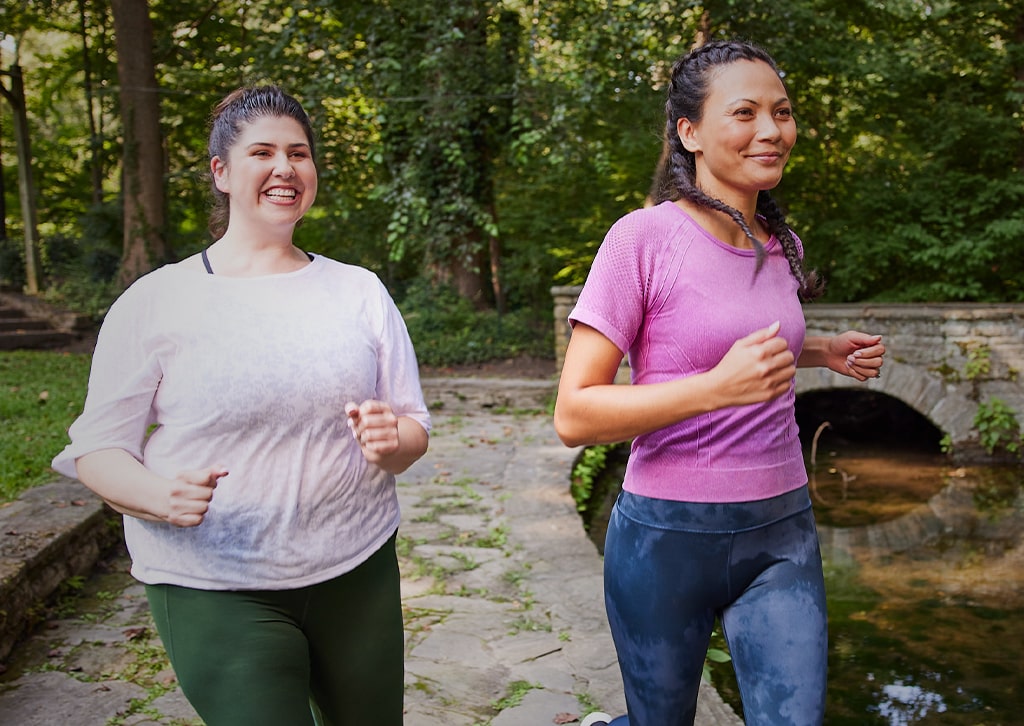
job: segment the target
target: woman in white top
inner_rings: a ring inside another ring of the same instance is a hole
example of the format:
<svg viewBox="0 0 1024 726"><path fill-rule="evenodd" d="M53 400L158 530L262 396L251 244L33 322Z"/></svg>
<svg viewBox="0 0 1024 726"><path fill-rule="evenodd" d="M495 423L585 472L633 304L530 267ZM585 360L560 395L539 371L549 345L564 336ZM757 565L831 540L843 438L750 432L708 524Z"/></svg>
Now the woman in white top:
<svg viewBox="0 0 1024 726"><path fill-rule="evenodd" d="M156 624L186 696L209 726L312 724L316 713L326 723L391 726L402 724L403 634L395 537L400 518L394 479L427 451L430 420L421 392L414 350L399 312L379 279L367 270L302 251L293 244L293 233L318 192L314 134L301 104L275 86L237 89L216 107L212 120L209 155L217 207L210 221L216 242L199 254L143 276L116 301L105 318L95 350L85 411L70 429L71 444L53 461L57 471L80 479L123 515L133 575L145 584Z"/></svg>

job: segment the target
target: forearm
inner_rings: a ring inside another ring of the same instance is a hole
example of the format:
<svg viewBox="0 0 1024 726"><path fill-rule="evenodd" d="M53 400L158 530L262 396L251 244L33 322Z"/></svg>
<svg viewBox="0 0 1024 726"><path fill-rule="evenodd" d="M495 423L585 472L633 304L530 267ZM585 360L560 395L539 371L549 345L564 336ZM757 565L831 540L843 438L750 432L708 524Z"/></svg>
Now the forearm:
<svg viewBox="0 0 1024 726"><path fill-rule="evenodd" d="M424 455L427 449L429 440L427 431L416 420L400 415L397 419L398 435L398 446L396 450L386 455L381 455L376 463L381 468L391 474L396 475L403 472Z"/></svg>
<svg viewBox="0 0 1024 726"><path fill-rule="evenodd" d="M159 505L167 499L161 492L169 486L167 480L154 474L126 451L119 449L106 449L86 454L76 460L76 470L80 480L119 513L151 521L166 521L167 511L159 511Z"/></svg>
<svg viewBox="0 0 1024 726"><path fill-rule="evenodd" d="M555 405L554 425L561 440L568 446L592 445L627 441L644 434L673 425L683 420L709 412L721 406L710 382L710 374L704 373L663 383L639 385L598 384L572 390L561 390Z"/></svg>
<svg viewBox="0 0 1024 726"><path fill-rule="evenodd" d="M804 339L804 344L796 363L798 368L815 367L828 367L828 358L830 338L825 336L809 336Z"/></svg>
<svg viewBox="0 0 1024 726"><path fill-rule="evenodd" d="M880 335L872 335L854 331L846 331L838 335L829 337L821 336L810 336L806 338L797 362L797 367L824 367L835 372L862 381L879 376L886 350Z"/></svg>

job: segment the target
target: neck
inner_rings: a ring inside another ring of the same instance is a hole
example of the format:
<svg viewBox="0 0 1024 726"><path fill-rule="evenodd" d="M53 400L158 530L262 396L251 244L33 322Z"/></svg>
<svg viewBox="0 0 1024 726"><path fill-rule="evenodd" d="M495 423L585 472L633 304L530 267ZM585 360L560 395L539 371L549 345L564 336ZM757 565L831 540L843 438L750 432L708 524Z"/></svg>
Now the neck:
<svg viewBox="0 0 1024 726"><path fill-rule="evenodd" d="M248 277L292 272L303 267L309 263L309 258L293 244L290 237L279 239L269 239L265 236L246 238L229 228L225 235L209 247L208 254L212 266L218 275L241 277Z"/></svg>
<svg viewBox="0 0 1024 726"><path fill-rule="evenodd" d="M677 203L707 232L717 239L739 249L753 249L754 245L732 216L724 212L706 207L697 203L681 198ZM756 214L752 211L743 214L749 228L762 243L767 243L768 233L756 219Z"/></svg>

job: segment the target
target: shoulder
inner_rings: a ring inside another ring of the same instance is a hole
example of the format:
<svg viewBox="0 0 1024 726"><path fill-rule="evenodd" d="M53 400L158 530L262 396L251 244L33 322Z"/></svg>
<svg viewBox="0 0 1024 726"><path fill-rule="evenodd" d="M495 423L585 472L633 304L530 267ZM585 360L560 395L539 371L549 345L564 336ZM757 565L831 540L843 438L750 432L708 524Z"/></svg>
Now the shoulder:
<svg viewBox="0 0 1024 726"><path fill-rule="evenodd" d="M354 295L359 297L365 302L372 300L380 300L378 304L386 307L394 305L392 296L377 273L367 268L320 255L315 255L314 264L319 266L318 283L328 289L350 296Z"/></svg>
<svg viewBox="0 0 1024 726"><path fill-rule="evenodd" d="M598 253L599 257L620 262L630 259L644 268L649 267L666 254L685 246L677 244L678 239L693 235L699 228L692 218L672 202L665 202L657 205L633 210L616 221L609 230Z"/></svg>
<svg viewBox="0 0 1024 726"><path fill-rule="evenodd" d="M141 276L127 286L119 297L117 303L122 300L137 301L166 294L181 295L183 288L187 288L195 282L202 280L201 272L189 269L184 263L172 263L160 267Z"/></svg>
<svg viewBox="0 0 1024 726"><path fill-rule="evenodd" d="M637 209L628 213L615 222L609 230L608 239L627 239L640 244L667 239L688 226L695 226L695 222L680 208L672 202L664 202L657 205Z"/></svg>
<svg viewBox="0 0 1024 726"><path fill-rule="evenodd" d="M383 284L377 274L370 269L357 265L340 261L330 257L314 254L314 264L320 264L321 272L333 280L343 280L349 284L355 284L373 287Z"/></svg>

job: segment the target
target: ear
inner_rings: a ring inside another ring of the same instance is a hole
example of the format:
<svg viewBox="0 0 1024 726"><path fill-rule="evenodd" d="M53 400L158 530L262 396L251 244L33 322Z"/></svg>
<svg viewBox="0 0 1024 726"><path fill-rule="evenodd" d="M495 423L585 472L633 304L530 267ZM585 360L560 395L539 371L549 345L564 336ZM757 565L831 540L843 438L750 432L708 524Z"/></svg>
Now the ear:
<svg viewBox="0 0 1024 726"><path fill-rule="evenodd" d="M229 192L229 188L227 174L227 164L218 156L214 156L210 162L211 171L216 188L225 194Z"/></svg>
<svg viewBox="0 0 1024 726"><path fill-rule="evenodd" d="M690 152L694 153L701 150L701 146L699 140L697 130L693 123L688 118L682 117L677 122L677 133L685 149Z"/></svg>

